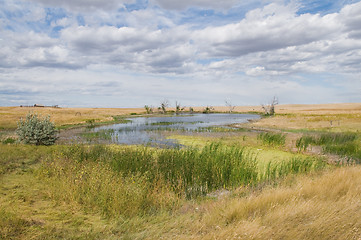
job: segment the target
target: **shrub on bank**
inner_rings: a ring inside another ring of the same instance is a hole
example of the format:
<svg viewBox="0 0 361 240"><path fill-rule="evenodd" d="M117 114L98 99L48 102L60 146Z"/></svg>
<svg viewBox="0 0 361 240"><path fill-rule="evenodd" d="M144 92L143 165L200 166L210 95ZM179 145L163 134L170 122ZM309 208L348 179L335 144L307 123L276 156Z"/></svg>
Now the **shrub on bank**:
<svg viewBox="0 0 361 240"><path fill-rule="evenodd" d="M50 120L50 116L43 118L39 117L38 115L33 113L28 113L25 119L20 119L16 132L19 138L19 141L26 144L43 145L53 145L57 138L57 131L54 124Z"/></svg>

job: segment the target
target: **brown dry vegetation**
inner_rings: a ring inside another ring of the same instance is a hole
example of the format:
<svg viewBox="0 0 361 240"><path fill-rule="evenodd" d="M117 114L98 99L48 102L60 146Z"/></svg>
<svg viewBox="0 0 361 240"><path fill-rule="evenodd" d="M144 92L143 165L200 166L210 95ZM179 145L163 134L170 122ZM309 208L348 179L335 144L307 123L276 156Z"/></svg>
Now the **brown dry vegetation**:
<svg viewBox="0 0 361 240"><path fill-rule="evenodd" d="M251 126L260 127L291 129L324 129L333 128L340 131L357 130L361 130L361 103L344 103L342 104L325 104L303 105L299 104L277 105L275 108L276 116L272 118L265 118L255 123ZM128 115L133 112L139 114L145 112L144 108L50 108L6 107L0 107L0 129L12 129L16 128L16 123L21 117L25 117L28 112L32 111L39 114L51 116L51 120L58 126L84 123L88 120L93 119L99 122L109 121L113 120L112 116L123 115ZM242 113L253 112L263 113L261 106L236 106L233 111ZM227 112L229 107L215 107L213 111L222 112ZM194 111L202 111L205 107L194 107ZM168 109L174 110L172 107Z"/></svg>
<svg viewBox="0 0 361 240"><path fill-rule="evenodd" d="M138 114L144 112L144 109L138 108L52 108L30 107L0 107L0 129L12 129L16 128L16 123L20 118L25 117L27 113L32 112L40 114L44 116L49 115L51 116L51 119L57 126L79 124L82 124L89 120L93 119L98 122L110 121L114 120L112 116L124 115L128 115L132 113L136 113Z"/></svg>

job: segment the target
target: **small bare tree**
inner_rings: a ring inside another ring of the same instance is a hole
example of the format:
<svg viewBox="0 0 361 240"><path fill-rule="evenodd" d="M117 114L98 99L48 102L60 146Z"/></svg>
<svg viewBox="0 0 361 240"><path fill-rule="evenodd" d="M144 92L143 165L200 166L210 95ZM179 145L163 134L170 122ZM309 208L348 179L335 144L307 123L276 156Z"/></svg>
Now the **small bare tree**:
<svg viewBox="0 0 361 240"><path fill-rule="evenodd" d="M145 105L144 107L146 111L147 114L149 114L153 113L153 107L151 106Z"/></svg>
<svg viewBox="0 0 361 240"><path fill-rule="evenodd" d="M163 114L166 114L167 110L166 109L169 105L169 101L167 100L163 100L161 103L161 104L160 108Z"/></svg>
<svg viewBox="0 0 361 240"><path fill-rule="evenodd" d="M264 110L265 115L268 115L273 116L275 113L275 106L279 104L278 102L278 98L275 96L274 95L273 99L270 104L266 104L266 105L263 104L261 105L263 110Z"/></svg>
<svg viewBox="0 0 361 240"><path fill-rule="evenodd" d="M182 108L180 103L176 101L175 103L176 109L176 114L178 114L185 109L183 108L185 107Z"/></svg>
<svg viewBox="0 0 361 240"><path fill-rule="evenodd" d="M231 102L226 100L225 99L225 103L228 108L230 114L231 113L232 113L235 107L236 106L233 106Z"/></svg>

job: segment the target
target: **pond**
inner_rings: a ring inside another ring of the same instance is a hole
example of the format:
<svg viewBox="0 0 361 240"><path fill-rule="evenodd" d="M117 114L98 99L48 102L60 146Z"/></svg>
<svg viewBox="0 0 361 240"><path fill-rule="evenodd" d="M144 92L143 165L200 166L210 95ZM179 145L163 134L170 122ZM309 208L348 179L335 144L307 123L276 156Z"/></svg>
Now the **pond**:
<svg viewBox="0 0 361 240"><path fill-rule="evenodd" d="M124 144L142 144L146 145L172 147L179 146L176 140L166 138L164 133L169 131L194 132L203 132L207 131L211 132L215 129L224 128L231 128L226 125L238 123L245 123L250 120L259 119L260 115L248 114L220 114L216 113L210 114L200 114L183 114L171 116L153 117L146 117L128 118L129 122L128 123L116 124L98 127L91 130L95 134L106 136L111 143Z"/></svg>

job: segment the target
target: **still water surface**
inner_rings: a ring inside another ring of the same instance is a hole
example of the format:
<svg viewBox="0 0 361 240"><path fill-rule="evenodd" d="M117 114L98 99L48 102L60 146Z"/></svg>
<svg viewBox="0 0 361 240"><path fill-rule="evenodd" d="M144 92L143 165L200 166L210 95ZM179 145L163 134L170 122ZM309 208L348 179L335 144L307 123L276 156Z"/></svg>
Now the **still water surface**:
<svg viewBox="0 0 361 240"><path fill-rule="evenodd" d="M259 119L260 115L246 114L215 114L184 114L172 116L156 117L145 117L129 118L130 122L128 123L110 125L98 127L93 129L94 132L107 131L111 136L111 142L119 144L141 144L155 146L166 146L173 147L178 145L176 140L172 139L167 139L164 134L164 131L212 131L211 127L227 127L227 125L237 123L244 123L250 120Z"/></svg>

